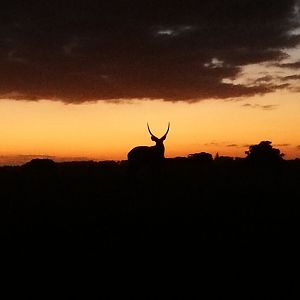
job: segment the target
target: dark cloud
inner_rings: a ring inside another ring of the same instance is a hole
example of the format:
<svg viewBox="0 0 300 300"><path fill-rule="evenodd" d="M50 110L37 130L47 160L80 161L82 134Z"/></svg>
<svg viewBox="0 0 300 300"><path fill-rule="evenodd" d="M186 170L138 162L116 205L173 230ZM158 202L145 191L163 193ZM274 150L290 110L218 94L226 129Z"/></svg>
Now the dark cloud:
<svg viewBox="0 0 300 300"><path fill-rule="evenodd" d="M281 143L283 144L274 144L274 146L279 147L287 147L291 145L292 144L285 143Z"/></svg>
<svg viewBox="0 0 300 300"><path fill-rule="evenodd" d="M234 143L228 144L225 143L227 142L209 142L211 143L206 143L203 145L208 146L219 146L234 147L241 147L243 146Z"/></svg>
<svg viewBox="0 0 300 300"><path fill-rule="evenodd" d="M254 82L257 83L261 84L260 83L272 82L274 80L274 76L269 75L265 75L265 76L257 78Z"/></svg>
<svg viewBox="0 0 300 300"><path fill-rule="evenodd" d="M140 98L158 98L170 101L184 100L195 101L207 98L222 99L268 93L285 87L262 80L257 81L254 85L226 83L224 79L237 79L244 65L266 62L273 62L279 64L287 55L282 49L294 48L300 41L300 36L292 32L299 26L295 13L297 0L274 0L271 5L269 0L254 0L154 1L121 0L99 1L31 1L9 1L1 5L0 16L0 97L37 100L43 98L58 99L68 102L79 103L83 101ZM296 67L296 64L281 63L281 67Z"/></svg>
<svg viewBox="0 0 300 300"><path fill-rule="evenodd" d="M300 61L296 61L298 62L286 63L279 63L275 65L282 68L296 69L300 69Z"/></svg>
<svg viewBox="0 0 300 300"><path fill-rule="evenodd" d="M277 108L279 106L274 104L265 105L255 104L246 103L241 105L243 106L241 107L252 108L256 108L266 110L272 110Z"/></svg>
<svg viewBox="0 0 300 300"><path fill-rule="evenodd" d="M300 80L300 74L294 74L296 75L292 75L286 76L281 78L282 81L293 80Z"/></svg>
<svg viewBox="0 0 300 300"><path fill-rule="evenodd" d="M208 146L218 146L221 144L217 142L208 142L210 143L206 143L203 145Z"/></svg>

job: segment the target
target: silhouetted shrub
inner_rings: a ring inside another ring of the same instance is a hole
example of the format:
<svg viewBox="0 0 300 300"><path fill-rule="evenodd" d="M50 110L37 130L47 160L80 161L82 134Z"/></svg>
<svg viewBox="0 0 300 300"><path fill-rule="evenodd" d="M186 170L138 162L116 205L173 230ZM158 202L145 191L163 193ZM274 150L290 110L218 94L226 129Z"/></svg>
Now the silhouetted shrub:
<svg viewBox="0 0 300 300"><path fill-rule="evenodd" d="M250 146L248 151L244 152L247 154L246 160L257 163L268 163L268 164L280 162L284 159L283 158L284 154L280 152L280 150L276 148L273 148L272 143L271 141L262 141L258 144Z"/></svg>
<svg viewBox="0 0 300 300"><path fill-rule="evenodd" d="M213 160L213 158L211 154L209 153L204 152L200 152L200 153L189 154L188 157L190 159L199 161L204 162L212 162Z"/></svg>
<svg viewBox="0 0 300 300"><path fill-rule="evenodd" d="M38 159L32 159L31 161L24 164L23 167L30 169L38 170L42 170L47 169L45 170L53 169L56 165L56 164L53 160L49 159L40 159L36 158Z"/></svg>

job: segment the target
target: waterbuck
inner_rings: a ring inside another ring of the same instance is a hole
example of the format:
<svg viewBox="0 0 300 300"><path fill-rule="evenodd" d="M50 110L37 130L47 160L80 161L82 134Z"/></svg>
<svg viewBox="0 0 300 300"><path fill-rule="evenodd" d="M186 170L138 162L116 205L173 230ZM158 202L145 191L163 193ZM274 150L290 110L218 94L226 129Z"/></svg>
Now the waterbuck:
<svg viewBox="0 0 300 300"><path fill-rule="evenodd" d="M147 164L149 163L154 164L158 163L164 159L164 152L165 150L163 142L165 140L170 128L170 123L168 123L168 127L166 133L160 138L158 138L154 135L152 133L149 127L148 122L147 124L148 130L151 136L151 140L155 142L157 144L154 146L139 146L132 149L128 154L128 161L131 165L136 164L136 165Z"/></svg>

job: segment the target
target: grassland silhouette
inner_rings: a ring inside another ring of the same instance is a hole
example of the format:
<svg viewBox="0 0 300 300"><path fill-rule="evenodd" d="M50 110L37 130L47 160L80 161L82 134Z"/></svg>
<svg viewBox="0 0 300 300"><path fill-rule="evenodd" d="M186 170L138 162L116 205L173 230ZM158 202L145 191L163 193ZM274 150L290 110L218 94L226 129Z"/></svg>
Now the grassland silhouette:
<svg viewBox="0 0 300 300"><path fill-rule="evenodd" d="M201 269L211 273L211 260L218 264L226 262L231 256L231 264L237 264L236 249L270 249L265 251L273 251L281 245L292 248L296 233L296 224L300 215L300 160L285 160L280 150L273 147L270 141L263 141L258 144L250 146L245 158L235 159L228 157L217 156L213 158L211 154L202 152L183 157L162 159L159 173L149 171L147 166L132 175L129 171L129 161L89 161L56 163L49 159L34 159L22 166L0 167L1 197L0 205L1 219L1 232L7 257L22 257L28 259L41 259L46 256L57 260L65 258L78 260L88 257L95 259L114 257L115 261L136 261L138 257L147 257L148 264L176 257L177 262L186 260L193 264L201 257ZM139 151L149 151L145 148L135 148L134 152ZM162 140L152 139L158 144ZM166 137L169 127L162 139Z"/></svg>

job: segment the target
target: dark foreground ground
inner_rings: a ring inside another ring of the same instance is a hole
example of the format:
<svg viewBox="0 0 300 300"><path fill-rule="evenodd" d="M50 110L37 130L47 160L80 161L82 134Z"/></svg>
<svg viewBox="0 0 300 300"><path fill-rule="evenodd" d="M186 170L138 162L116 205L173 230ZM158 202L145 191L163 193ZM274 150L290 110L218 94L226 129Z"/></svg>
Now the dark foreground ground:
<svg viewBox="0 0 300 300"><path fill-rule="evenodd" d="M137 277L153 286L160 277L165 288L170 278L173 283L168 290L177 293L181 280L187 277L190 284L199 287L198 292L208 289L213 297L214 293L233 292L242 289L244 294L254 299L269 298L257 292L259 287L264 287L264 292L285 298L290 292L293 284L293 271L298 272L295 264L298 254L300 203L300 161L284 161L277 165L255 165L242 161L218 161L206 162L184 159L168 159L159 171L148 166L130 173L125 162L79 162L65 163L37 162L18 167L0 167L0 208L2 249L5 260L35 262L58 265L68 263L74 267L84 264L92 266L97 265L96 272L113 271L112 280L117 276L127 276L133 269ZM145 276L154 270L155 274L150 281Z"/></svg>

